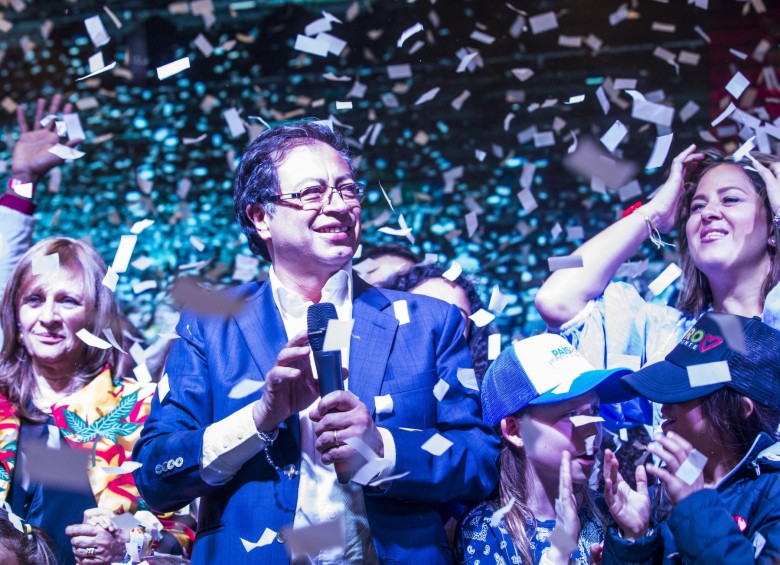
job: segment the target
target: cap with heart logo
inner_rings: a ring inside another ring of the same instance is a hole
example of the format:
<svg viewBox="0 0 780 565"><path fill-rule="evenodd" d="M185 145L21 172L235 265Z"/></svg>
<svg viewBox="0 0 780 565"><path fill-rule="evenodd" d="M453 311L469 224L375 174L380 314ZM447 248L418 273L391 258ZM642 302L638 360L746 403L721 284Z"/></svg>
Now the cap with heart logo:
<svg viewBox="0 0 780 565"><path fill-rule="evenodd" d="M719 313L707 313L684 336L680 342L666 357L664 361L645 366L640 370L622 378L623 384L638 394L655 402L664 403L681 403L704 397L723 387L728 387L760 403L780 409L780 332L765 324L758 317L750 318ZM730 380L697 386L689 376L691 368L700 365L705 371L710 367L715 367L719 362L727 362Z"/></svg>

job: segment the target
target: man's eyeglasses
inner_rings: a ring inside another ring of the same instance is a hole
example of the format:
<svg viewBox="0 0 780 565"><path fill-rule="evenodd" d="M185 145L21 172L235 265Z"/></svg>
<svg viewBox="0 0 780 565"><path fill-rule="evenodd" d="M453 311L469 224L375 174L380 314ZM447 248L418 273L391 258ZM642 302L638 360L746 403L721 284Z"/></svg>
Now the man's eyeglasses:
<svg viewBox="0 0 780 565"><path fill-rule="evenodd" d="M349 182L336 186L318 185L307 187L299 192L287 193L270 196L265 199L265 203L277 203L283 201L296 201L304 210L319 209L331 201L334 192L338 192L345 204L350 207L359 205L362 201L365 195L366 187L363 183Z"/></svg>

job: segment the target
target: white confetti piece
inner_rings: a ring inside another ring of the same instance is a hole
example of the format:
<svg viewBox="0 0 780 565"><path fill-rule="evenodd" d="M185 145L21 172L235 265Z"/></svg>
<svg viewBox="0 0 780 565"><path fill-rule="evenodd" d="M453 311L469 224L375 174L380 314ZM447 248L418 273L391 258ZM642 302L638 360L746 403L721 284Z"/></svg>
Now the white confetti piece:
<svg viewBox="0 0 780 565"><path fill-rule="evenodd" d="M193 41L193 43L200 51L206 58L210 57L213 53L213 46L205 36L201 32Z"/></svg>
<svg viewBox="0 0 780 565"><path fill-rule="evenodd" d="M133 368L133 373L136 379L136 381L142 384L148 384L153 382L152 376L146 363L142 363Z"/></svg>
<svg viewBox="0 0 780 565"><path fill-rule="evenodd" d="M276 540L277 533L269 528L265 528L263 533L257 542L250 542L242 538L239 538L246 551L249 552L254 549L268 545L272 543Z"/></svg>
<svg viewBox="0 0 780 565"><path fill-rule="evenodd" d="M440 456L454 444L449 440L440 434L436 433L422 444L421 448L435 456Z"/></svg>
<svg viewBox="0 0 780 565"><path fill-rule="evenodd" d="M644 169L654 169L662 166L666 160L673 138L673 134L668 134L656 138L655 144L651 155Z"/></svg>
<svg viewBox="0 0 780 565"><path fill-rule="evenodd" d="M687 366L686 369L689 381L691 387L707 386L713 384L731 382L731 376L727 360L714 362Z"/></svg>
<svg viewBox="0 0 780 565"><path fill-rule="evenodd" d="M50 255L40 256L34 256L32 260L32 272L33 276L43 275L53 271L59 269L59 255L56 253Z"/></svg>
<svg viewBox="0 0 780 565"><path fill-rule="evenodd" d="M130 230L131 234L139 234L147 228L154 224L155 220L145 219L134 223Z"/></svg>
<svg viewBox="0 0 780 565"><path fill-rule="evenodd" d="M123 28L122 27L122 23L121 22L116 16L107 6L103 6L103 9L112 21L115 26L119 29Z"/></svg>
<svg viewBox="0 0 780 565"><path fill-rule="evenodd" d="M238 113L237 108L230 108L223 113L223 116L227 123L232 137L237 137L244 134L246 130L245 126Z"/></svg>
<svg viewBox="0 0 780 565"><path fill-rule="evenodd" d="M157 390L159 397L161 404L167 396L170 390L169 378L167 373L165 373L159 382L157 386Z"/></svg>
<svg viewBox="0 0 780 565"><path fill-rule="evenodd" d="M617 147L626 136L628 134L628 130L624 124L617 119L610 128L600 139L601 143L605 146L610 153L614 152Z"/></svg>
<svg viewBox="0 0 780 565"><path fill-rule="evenodd" d="M471 238L477 230L479 226L479 222L478 217L476 212L470 212L465 215L465 219L468 237Z"/></svg>
<svg viewBox="0 0 780 565"><path fill-rule="evenodd" d="M94 16L84 20L87 32L95 48L99 48L109 43L110 38L99 16Z"/></svg>
<svg viewBox="0 0 780 565"><path fill-rule="evenodd" d="M432 390L433 394L439 402L441 402L449 390L451 386L445 380L439 379L435 385Z"/></svg>
<svg viewBox="0 0 780 565"><path fill-rule="evenodd" d="M659 295L680 276L682 272L679 266L674 263L670 263L659 276L648 285L648 289L656 296Z"/></svg>
<svg viewBox="0 0 780 565"><path fill-rule="evenodd" d="M62 144L57 144L47 150L50 152L64 160L73 160L78 159L84 157L86 153Z"/></svg>
<svg viewBox="0 0 780 565"><path fill-rule="evenodd" d="M471 96L471 92L468 90L464 90L459 96L452 100L451 105L456 111L460 110L467 99Z"/></svg>
<svg viewBox="0 0 780 565"><path fill-rule="evenodd" d="M393 399L391 395L388 394L380 396L374 396L376 413L379 414L389 414L393 413Z"/></svg>
<svg viewBox="0 0 780 565"><path fill-rule="evenodd" d="M195 236L190 236L189 240L192 246L199 252L203 252L205 248L205 244L198 238Z"/></svg>
<svg viewBox="0 0 780 565"><path fill-rule="evenodd" d="M488 359L493 360L497 358L501 351L501 334L491 334L488 338Z"/></svg>
<svg viewBox="0 0 780 565"><path fill-rule="evenodd" d="M440 90L440 87L436 87L426 92L417 99L414 104L415 106L423 104L432 100L437 96Z"/></svg>
<svg viewBox="0 0 780 565"><path fill-rule="evenodd" d="M33 195L33 190L34 186L32 182L25 183L19 182L13 184L13 190L20 196L25 198L32 199Z"/></svg>
<svg viewBox="0 0 780 565"><path fill-rule="evenodd" d="M315 40L326 43L328 46L328 52L337 56L339 56L347 45L347 42L328 33L323 32L316 35Z"/></svg>
<svg viewBox="0 0 780 565"><path fill-rule="evenodd" d="M336 109L339 110L349 110L353 108L353 103L350 101L337 101L336 104Z"/></svg>
<svg viewBox="0 0 780 565"><path fill-rule="evenodd" d="M762 552L766 544L766 539L761 533L757 531L754 536L752 542L754 549L754 559L758 559L759 556Z"/></svg>
<svg viewBox="0 0 780 565"><path fill-rule="evenodd" d="M645 99L635 99L632 108L632 117L641 120L668 127L671 127L672 122L675 110L674 107L668 106L650 101ZM625 91L630 93L631 91Z"/></svg>
<svg viewBox="0 0 780 565"><path fill-rule="evenodd" d="M530 189L525 189L518 192L517 196L525 212L529 214L536 210L538 207L538 203L532 193Z"/></svg>
<svg viewBox="0 0 780 565"><path fill-rule="evenodd" d="M157 288L157 281L153 280L148 280L146 281L133 281L132 284L133 293L136 295L140 294L148 290L151 290Z"/></svg>
<svg viewBox="0 0 780 565"><path fill-rule="evenodd" d="M84 328L83 328L76 333L76 334L83 342L92 347L96 347L100 349L108 349L112 347L110 343L96 336Z"/></svg>
<svg viewBox="0 0 780 565"><path fill-rule="evenodd" d="M113 271L117 273L123 273L127 270L137 239L137 235L125 235L121 237L119 245L112 264Z"/></svg>
<svg viewBox="0 0 780 565"><path fill-rule="evenodd" d="M494 528L500 525L504 516L511 510L514 505L516 501L515 497L511 497L506 505L496 510L493 514L490 519L490 526Z"/></svg>
<svg viewBox="0 0 780 565"><path fill-rule="evenodd" d="M599 423L604 422L604 418L599 416L581 415L573 415L575 416L570 416L570 420L575 427L580 427L585 425Z"/></svg>
<svg viewBox="0 0 780 565"><path fill-rule="evenodd" d="M207 134L203 134L195 138L185 137L182 138L182 143L185 145L189 145L198 143L206 139L207 138Z"/></svg>
<svg viewBox="0 0 780 565"><path fill-rule="evenodd" d="M704 454L694 449L680 467L679 467L674 475L687 484L692 485L702 473L708 459Z"/></svg>
<svg viewBox="0 0 780 565"><path fill-rule="evenodd" d="M408 304L406 300L399 300L394 302L393 301L394 314L400 325L408 324L410 321L408 310Z"/></svg>
<svg viewBox="0 0 780 565"><path fill-rule="evenodd" d="M244 398L262 389L265 383L264 381L260 381L248 379L243 379L232 387L228 395L229 398L236 399Z"/></svg>
<svg viewBox="0 0 780 565"><path fill-rule="evenodd" d="M726 109L724 109L722 113L711 122L711 126L716 127L733 113L735 112L736 108L733 102L730 102Z"/></svg>
<svg viewBox="0 0 780 565"><path fill-rule="evenodd" d="M326 57L329 51L329 44L325 41L298 34L296 38L294 49L303 52L322 57Z"/></svg>
<svg viewBox="0 0 780 565"><path fill-rule="evenodd" d="M461 265L457 262L453 261L450 267L443 273L442 272L442 277L446 279L454 282L462 273L462 269Z"/></svg>
<svg viewBox="0 0 780 565"><path fill-rule="evenodd" d="M726 90L736 99L739 99L742 94L747 87L750 83L748 79L740 72L737 72L732 78L726 86Z"/></svg>
<svg viewBox="0 0 780 565"><path fill-rule="evenodd" d="M129 530L133 528L136 528L142 525L140 520L136 519L131 512L124 512L124 513L111 517L111 521L121 530ZM138 546L135 544L127 544L130 545L135 545L136 547L135 551L138 552ZM138 561L140 561L139 557Z"/></svg>
<svg viewBox="0 0 780 565"><path fill-rule="evenodd" d="M424 29L423 25L418 22L413 25L405 30L398 39L396 43L397 48L401 48L406 40L417 33L423 31Z"/></svg>
<svg viewBox="0 0 780 565"><path fill-rule="evenodd" d="M735 162L737 162L741 160L751 152L755 147L755 142L756 136L753 136L748 139L733 153L732 157Z"/></svg>
<svg viewBox="0 0 780 565"><path fill-rule="evenodd" d="M399 64L395 65L388 65L387 70L388 78L392 80L403 79L412 77L412 72L411 65L407 64Z"/></svg>
<svg viewBox="0 0 780 565"><path fill-rule="evenodd" d="M474 30L469 37L475 41L488 45L492 45L495 41L495 37L492 36L478 30Z"/></svg>
<svg viewBox="0 0 780 565"><path fill-rule="evenodd" d="M505 307L512 301L512 297L501 292L498 284L495 284L492 289L488 309L497 314L502 313Z"/></svg>
<svg viewBox="0 0 780 565"><path fill-rule="evenodd" d="M598 436L592 435L585 438L585 449L586 455L590 456L594 454L595 450L595 442Z"/></svg>
<svg viewBox="0 0 780 565"><path fill-rule="evenodd" d="M475 390L479 390L479 388L475 372L473 368L458 368L457 373L457 377L462 386L468 389Z"/></svg>
<svg viewBox="0 0 780 565"><path fill-rule="evenodd" d="M562 269L579 268L583 266L582 256L574 255L569 255L565 256L554 256L548 258L548 267L551 272Z"/></svg>
<svg viewBox="0 0 780 565"><path fill-rule="evenodd" d="M700 110L700 106L690 99L680 110L679 113L680 120L684 123L688 121L692 117Z"/></svg>
<svg viewBox="0 0 780 565"><path fill-rule="evenodd" d="M109 467L99 467L102 471L110 475L118 476L130 473L142 467L142 463L135 461L125 461L121 466Z"/></svg>
<svg viewBox="0 0 780 565"><path fill-rule="evenodd" d="M350 345L351 335L354 323L354 319L345 320L329 319L324 341L322 351L334 351L347 349Z"/></svg>
<svg viewBox="0 0 780 565"><path fill-rule="evenodd" d="M556 16L554 12L550 11L530 17L529 20L530 27L533 34L539 34L557 28L558 24Z"/></svg>
<svg viewBox="0 0 780 565"><path fill-rule="evenodd" d="M102 285L110 289L112 292L116 290L116 286L118 282L119 278L119 274L109 265L107 272L102 281Z"/></svg>
<svg viewBox="0 0 780 565"><path fill-rule="evenodd" d="M189 57L185 57L156 68L156 72L159 80L163 80L180 72L189 68L190 68L190 64Z"/></svg>
<svg viewBox="0 0 780 565"><path fill-rule="evenodd" d="M523 82L530 78L534 75L534 71L529 68L516 68L512 70L513 75L519 80Z"/></svg>
<svg viewBox="0 0 780 565"><path fill-rule="evenodd" d="M478 327L484 327L495 319L495 315L488 311L481 308L476 312L469 317L474 323Z"/></svg>
<svg viewBox="0 0 780 565"><path fill-rule="evenodd" d="M115 337L111 328L104 328L103 333L110 344L116 349L124 354L127 354L118 342Z"/></svg>
<svg viewBox="0 0 780 565"><path fill-rule="evenodd" d="M472 62L480 53L476 51L474 51L461 58L458 66L455 73L461 73L465 71L470 66Z"/></svg>

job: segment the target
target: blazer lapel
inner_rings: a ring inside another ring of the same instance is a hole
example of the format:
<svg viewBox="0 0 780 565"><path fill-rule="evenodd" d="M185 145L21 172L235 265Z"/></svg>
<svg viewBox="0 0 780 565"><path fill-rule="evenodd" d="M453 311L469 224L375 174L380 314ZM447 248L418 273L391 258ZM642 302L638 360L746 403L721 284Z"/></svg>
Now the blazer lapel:
<svg viewBox="0 0 780 565"><path fill-rule="evenodd" d="M375 409L374 398L380 391L390 353L392 349L398 325L397 319L387 310L391 303L383 294L353 274L353 312L354 326L350 345L349 380L348 388L364 402L373 416Z"/></svg>
<svg viewBox="0 0 780 565"><path fill-rule="evenodd" d="M288 340L282 319L274 301L270 283L267 279L255 293L249 296L246 301L246 306L235 316L235 320L246 342L249 352L264 378L276 362L277 355L284 347ZM298 414L294 414L286 420L287 427L291 432L297 447L300 453L300 430Z"/></svg>

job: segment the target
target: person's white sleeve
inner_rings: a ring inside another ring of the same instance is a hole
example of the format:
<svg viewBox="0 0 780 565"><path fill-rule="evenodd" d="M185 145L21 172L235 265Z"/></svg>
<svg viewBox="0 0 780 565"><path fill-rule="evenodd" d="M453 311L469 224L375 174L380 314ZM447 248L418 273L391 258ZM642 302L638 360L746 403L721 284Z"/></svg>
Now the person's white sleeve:
<svg viewBox="0 0 780 565"><path fill-rule="evenodd" d="M249 404L240 410L223 419L207 427L204 433L201 460L201 478L207 483L213 485L225 484L234 477L244 463L266 447L266 443L259 437L252 413L253 404Z"/></svg>

